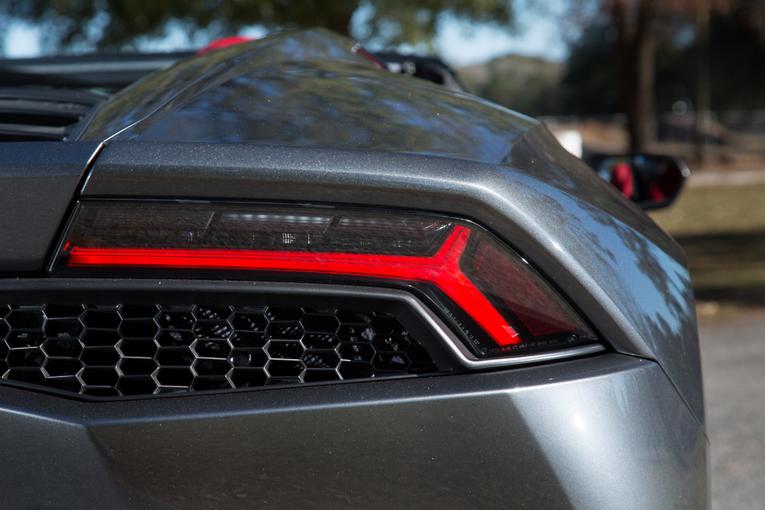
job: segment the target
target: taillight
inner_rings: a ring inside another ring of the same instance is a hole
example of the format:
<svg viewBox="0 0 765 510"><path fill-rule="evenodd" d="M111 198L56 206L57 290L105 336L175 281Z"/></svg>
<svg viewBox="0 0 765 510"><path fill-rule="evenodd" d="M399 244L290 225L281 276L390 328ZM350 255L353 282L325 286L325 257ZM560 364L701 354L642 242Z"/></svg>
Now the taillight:
<svg viewBox="0 0 765 510"><path fill-rule="evenodd" d="M480 227L471 223L442 216L394 212L293 206L289 207L192 203L116 202L84 202L79 206L54 264L54 271L119 272L150 274L171 272L188 276L215 274L228 277L244 274L252 279L315 279L407 287L430 301L438 313L449 322L478 357L491 357L595 342L595 336L574 310L520 257Z"/></svg>

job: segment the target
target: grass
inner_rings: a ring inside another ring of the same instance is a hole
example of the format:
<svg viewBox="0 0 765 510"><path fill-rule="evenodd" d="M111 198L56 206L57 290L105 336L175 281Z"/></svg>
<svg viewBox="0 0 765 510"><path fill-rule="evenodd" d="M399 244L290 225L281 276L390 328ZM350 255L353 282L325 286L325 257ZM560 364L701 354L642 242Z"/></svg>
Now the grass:
<svg viewBox="0 0 765 510"><path fill-rule="evenodd" d="M711 186L686 188L676 203L668 209L650 214L655 221L675 236L681 235L744 232L765 232L765 183L748 186Z"/></svg>
<svg viewBox="0 0 765 510"><path fill-rule="evenodd" d="M689 187L670 209L650 214L655 221L675 237L685 250L693 278L696 296L699 301L738 306L765 306L765 183L751 186L727 186Z"/></svg>

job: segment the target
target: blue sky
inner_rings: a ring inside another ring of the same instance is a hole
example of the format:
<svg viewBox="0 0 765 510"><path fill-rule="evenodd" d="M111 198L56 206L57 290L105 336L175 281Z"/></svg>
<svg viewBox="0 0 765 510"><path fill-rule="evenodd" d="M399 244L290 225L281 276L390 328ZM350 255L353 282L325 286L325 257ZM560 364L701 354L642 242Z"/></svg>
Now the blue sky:
<svg viewBox="0 0 765 510"><path fill-rule="evenodd" d="M547 19L536 19L533 23L525 24L527 28L515 34L511 35L500 29L486 26L474 27L470 30L459 22L446 22L443 26L435 45L437 51L444 59L457 66L486 61L494 57L510 53L542 57L553 60L563 60L566 55L566 47L554 21Z"/></svg>
<svg viewBox="0 0 765 510"><path fill-rule="evenodd" d="M544 57L549 59L560 60L565 57L566 47L553 20L538 17L532 20L520 20L525 29L512 35L500 29L487 26L467 25L453 19L446 20L442 23L439 36L435 42L435 49L444 59L454 65L459 66L486 61L494 57L510 53ZM5 54L9 57L31 57L41 55L40 32L35 26L16 22L11 24L5 36ZM203 45L205 41L190 41L181 29L171 27L165 37L144 42L140 46L143 51L166 51ZM258 36L264 32L256 28L242 31L249 35Z"/></svg>

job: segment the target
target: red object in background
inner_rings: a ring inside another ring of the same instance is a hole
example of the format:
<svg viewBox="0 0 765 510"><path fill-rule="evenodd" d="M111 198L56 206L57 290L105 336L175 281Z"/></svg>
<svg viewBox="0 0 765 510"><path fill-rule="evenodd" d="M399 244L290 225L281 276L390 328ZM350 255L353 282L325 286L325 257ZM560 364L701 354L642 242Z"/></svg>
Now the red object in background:
<svg viewBox="0 0 765 510"><path fill-rule="evenodd" d="M358 55L370 62L381 69L387 69L385 65L378 59L361 46L359 43L355 43L351 49L353 53Z"/></svg>
<svg viewBox="0 0 765 510"><path fill-rule="evenodd" d="M633 197L635 189L634 178L633 172L629 164L625 162L617 163L613 168L610 183L614 186L626 197L631 199Z"/></svg>
<svg viewBox="0 0 765 510"><path fill-rule="evenodd" d="M655 203L661 203L669 199L676 191L682 185L681 181L683 176L682 172L675 166L664 171L658 179L650 183L649 190L650 199Z"/></svg>
<svg viewBox="0 0 765 510"><path fill-rule="evenodd" d="M196 55L203 55L213 51L248 42L255 40L254 38L243 36L232 36L230 37L220 38L213 41L204 47L197 51ZM384 65L373 55L364 49L360 44L356 43L351 49L352 52L369 61L381 69L386 69Z"/></svg>
<svg viewBox="0 0 765 510"><path fill-rule="evenodd" d="M243 36L232 36L230 37L220 38L213 41L206 46L197 51L197 55L203 55L212 51L248 42L254 40L254 38Z"/></svg>

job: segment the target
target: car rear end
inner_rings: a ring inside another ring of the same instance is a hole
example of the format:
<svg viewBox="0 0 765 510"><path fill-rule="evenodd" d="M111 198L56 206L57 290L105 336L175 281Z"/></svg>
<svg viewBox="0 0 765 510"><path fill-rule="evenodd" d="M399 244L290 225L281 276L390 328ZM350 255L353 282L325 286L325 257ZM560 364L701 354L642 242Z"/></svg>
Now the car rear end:
<svg viewBox="0 0 765 510"><path fill-rule="evenodd" d="M179 122L204 119L199 100L186 87L130 128L111 130L120 96L101 109L78 141L2 143L0 266L0 415L5 462L1 485L9 508L65 507L226 508L276 507L367 508L413 507L694 508L706 506L706 438L694 310L689 278L679 248L646 217L564 152L542 126L521 118L507 155L496 161L451 153L435 139L432 150L386 150L385 143L401 148L408 138L365 146L343 146L341 131L333 148L291 134L298 144L232 142L215 138L191 140ZM198 129L231 129L231 121Z"/></svg>

